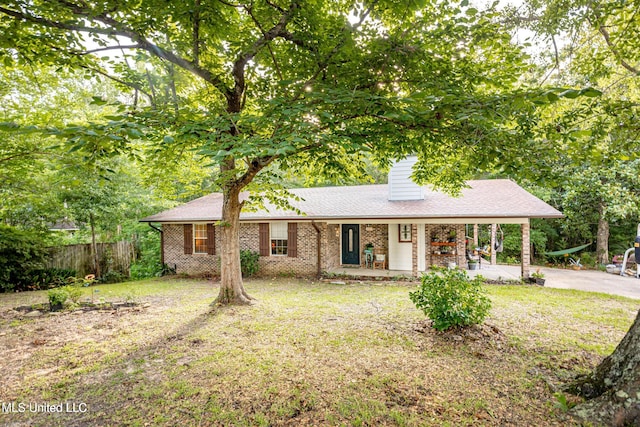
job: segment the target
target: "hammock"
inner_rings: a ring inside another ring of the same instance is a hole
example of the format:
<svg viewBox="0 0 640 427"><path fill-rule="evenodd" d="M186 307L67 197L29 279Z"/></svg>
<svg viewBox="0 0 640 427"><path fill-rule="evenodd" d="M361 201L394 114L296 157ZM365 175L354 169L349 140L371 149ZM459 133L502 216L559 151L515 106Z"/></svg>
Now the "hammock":
<svg viewBox="0 0 640 427"><path fill-rule="evenodd" d="M556 251L550 252L545 252L544 255L551 256L561 256L566 255L580 251L586 248L592 244L590 243L584 245L576 247L563 250Z"/></svg>

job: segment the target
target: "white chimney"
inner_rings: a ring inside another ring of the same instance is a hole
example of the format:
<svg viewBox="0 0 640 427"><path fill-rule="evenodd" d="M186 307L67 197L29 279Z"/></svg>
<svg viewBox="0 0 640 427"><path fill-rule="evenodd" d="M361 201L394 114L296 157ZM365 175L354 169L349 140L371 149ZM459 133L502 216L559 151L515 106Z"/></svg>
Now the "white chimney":
<svg viewBox="0 0 640 427"><path fill-rule="evenodd" d="M413 182L411 178L412 170L413 165L417 162L417 156L410 156L405 159L395 163L390 170L388 178L389 200L424 200L424 188Z"/></svg>

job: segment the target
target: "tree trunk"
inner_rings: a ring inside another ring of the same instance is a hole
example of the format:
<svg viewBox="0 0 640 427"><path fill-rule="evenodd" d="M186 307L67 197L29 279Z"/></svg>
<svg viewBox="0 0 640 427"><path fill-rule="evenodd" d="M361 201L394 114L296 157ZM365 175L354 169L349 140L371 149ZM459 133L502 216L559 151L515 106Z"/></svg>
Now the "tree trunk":
<svg viewBox="0 0 640 427"><path fill-rule="evenodd" d="M597 259L599 264L605 265L609 263L608 242L609 238L609 225L608 221L604 218L604 207L600 206L599 210L599 214L597 234Z"/></svg>
<svg viewBox="0 0 640 427"><path fill-rule="evenodd" d="M569 391L584 397L588 400L572 409L572 415L593 422L616 426L640 426L640 310L634 323L612 354L603 360L590 375L578 379L568 387Z"/></svg>
<svg viewBox="0 0 640 427"><path fill-rule="evenodd" d="M224 194L221 227L221 278L220 291L218 296L212 305L249 304L253 298L246 293L244 289L240 264L239 221L242 205L239 200L240 192L233 184L229 188L225 189Z"/></svg>
<svg viewBox="0 0 640 427"><path fill-rule="evenodd" d="M93 254L94 270L96 278L101 278L101 272L99 259L97 247L95 228L95 223L94 218L92 213L89 214L91 232L92 240L92 250Z"/></svg>

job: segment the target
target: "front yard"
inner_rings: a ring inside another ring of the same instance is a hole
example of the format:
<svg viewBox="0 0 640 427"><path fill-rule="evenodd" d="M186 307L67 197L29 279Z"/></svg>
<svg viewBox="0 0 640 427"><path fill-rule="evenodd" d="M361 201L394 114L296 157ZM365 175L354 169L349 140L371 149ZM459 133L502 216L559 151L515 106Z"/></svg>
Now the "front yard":
<svg viewBox="0 0 640 427"><path fill-rule="evenodd" d="M259 301L251 307L230 307L211 314L209 304L217 294L217 285L205 281L160 279L97 287L94 297L112 301L134 300L140 305L116 310L65 312L28 318L10 309L18 306L46 302L46 292L0 294L1 425L83 426L88 425L250 425L436 425L538 425L572 425L553 392L569 377L593 368L603 356L609 354L627 331L637 312L638 300L579 292L520 286L488 286L493 307L485 325L460 332L435 333L407 297L415 285L358 283L344 285L289 279L247 281L247 291Z"/></svg>

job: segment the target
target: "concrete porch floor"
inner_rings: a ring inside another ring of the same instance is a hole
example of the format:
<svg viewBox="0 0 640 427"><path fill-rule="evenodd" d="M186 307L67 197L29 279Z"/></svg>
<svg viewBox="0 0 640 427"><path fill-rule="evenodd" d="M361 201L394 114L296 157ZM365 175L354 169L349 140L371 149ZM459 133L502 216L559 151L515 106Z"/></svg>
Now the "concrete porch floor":
<svg viewBox="0 0 640 427"><path fill-rule="evenodd" d="M388 278L401 277L412 277L412 272L408 270L391 270L373 269L354 267L334 267L326 271L329 273L339 275ZM520 266L492 265L483 263L480 270L466 270L470 278L480 274L488 279L495 280L503 279L506 280L518 280L520 277Z"/></svg>

